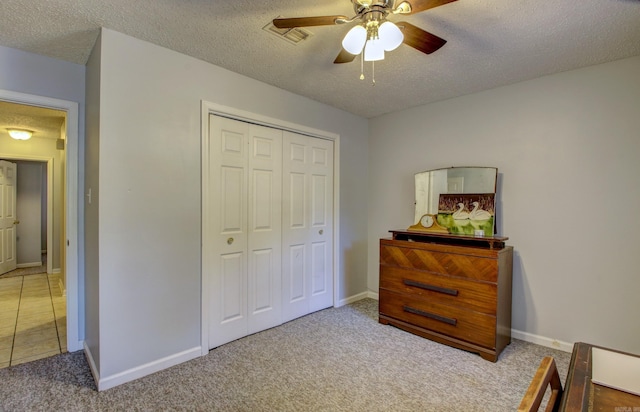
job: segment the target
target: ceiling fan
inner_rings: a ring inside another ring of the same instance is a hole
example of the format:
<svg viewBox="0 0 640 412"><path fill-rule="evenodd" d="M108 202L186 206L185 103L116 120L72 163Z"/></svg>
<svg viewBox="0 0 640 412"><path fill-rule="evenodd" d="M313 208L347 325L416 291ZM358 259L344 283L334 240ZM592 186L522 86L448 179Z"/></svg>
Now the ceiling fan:
<svg viewBox="0 0 640 412"><path fill-rule="evenodd" d="M351 23L355 21L360 22L347 33L342 42L342 49L334 61L335 64L351 62L364 51L363 61L376 61L384 59L384 52L393 50L403 43L424 53L431 54L443 46L447 41L406 22L393 23L386 18L390 15L402 14L407 15L414 14L458 0L351 0L355 13L351 18L341 15L288 18L277 18L273 20L274 26L281 29Z"/></svg>

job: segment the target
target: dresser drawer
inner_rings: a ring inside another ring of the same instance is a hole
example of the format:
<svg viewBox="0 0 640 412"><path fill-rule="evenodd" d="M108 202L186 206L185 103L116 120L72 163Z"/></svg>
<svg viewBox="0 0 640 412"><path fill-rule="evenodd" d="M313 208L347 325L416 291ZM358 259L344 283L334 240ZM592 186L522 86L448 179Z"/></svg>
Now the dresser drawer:
<svg viewBox="0 0 640 412"><path fill-rule="evenodd" d="M428 299L433 302L443 303L496 316L497 303L497 285L492 283L472 281L435 274L429 272L410 270L398 267L381 265L380 270L380 288Z"/></svg>
<svg viewBox="0 0 640 412"><path fill-rule="evenodd" d="M495 348L496 317L481 313L439 303L413 295L408 295L380 289L379 312L384 315L427 329L437 332L488 348Z"/></svg>
<svg viewBox="0 0 640 412"><path fill-rule="evenodd" d="M489 282L497 282L498 272L498 260L493 258L462 253L450 253L406 247L401 247L381 244L380 249L380 265L394 266L404 268L411 270L419 270L458 277ZM464 248L457 248L457 250L464 250Z"/></svg>

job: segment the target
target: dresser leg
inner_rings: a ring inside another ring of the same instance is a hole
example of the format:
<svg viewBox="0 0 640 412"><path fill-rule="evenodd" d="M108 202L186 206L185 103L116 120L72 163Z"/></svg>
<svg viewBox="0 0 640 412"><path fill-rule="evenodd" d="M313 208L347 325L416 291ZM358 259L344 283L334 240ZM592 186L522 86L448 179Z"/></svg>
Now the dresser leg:
<svg viewBox="0 0 640 412"><path fill-rule="evenodd" d="M497 362L498 356L497 354L492 354L481 352L479 352L479 355L484 359L488 361L495 362L493 363Z"/></svg>

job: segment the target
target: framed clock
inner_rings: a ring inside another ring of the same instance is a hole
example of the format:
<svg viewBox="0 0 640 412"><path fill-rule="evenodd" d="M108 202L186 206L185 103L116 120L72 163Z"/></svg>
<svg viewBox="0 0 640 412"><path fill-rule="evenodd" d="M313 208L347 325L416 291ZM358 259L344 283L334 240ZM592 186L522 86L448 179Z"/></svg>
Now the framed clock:
<svg viewBox="0 0 640 412"><path fill-rule="evenodd" d="M442 226L437 222L436 215L430 214L423 214L416 224L409 227L408 230L413 231L417 231L435 233L442 233L447 234L449 233L448 229Z"/></svg>

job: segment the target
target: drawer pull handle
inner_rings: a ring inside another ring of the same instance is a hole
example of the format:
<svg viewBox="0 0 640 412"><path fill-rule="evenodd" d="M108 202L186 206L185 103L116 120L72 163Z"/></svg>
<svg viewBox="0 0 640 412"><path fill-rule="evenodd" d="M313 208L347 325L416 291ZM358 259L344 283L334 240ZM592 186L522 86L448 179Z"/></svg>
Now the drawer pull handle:
<svg viewBox="0 0 640 412"><path fill-rule="evenodd" d="M403 283L408 286L412 286L427 290L441 293L453 296L458 296L458 290L441 287L426 284L410 280L403 279Z"/></svg>
<svg viewBox="0 0 640 412"><path fill-rule="evenodd" d="M455 326L457 323L457 319L445 317L416 309L408 306L403 306L403 310L406 312L418 315L439 321L445 323Z"/></svg>

